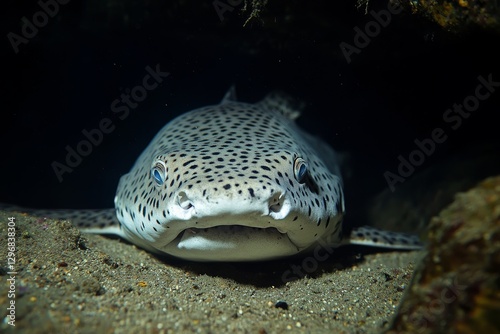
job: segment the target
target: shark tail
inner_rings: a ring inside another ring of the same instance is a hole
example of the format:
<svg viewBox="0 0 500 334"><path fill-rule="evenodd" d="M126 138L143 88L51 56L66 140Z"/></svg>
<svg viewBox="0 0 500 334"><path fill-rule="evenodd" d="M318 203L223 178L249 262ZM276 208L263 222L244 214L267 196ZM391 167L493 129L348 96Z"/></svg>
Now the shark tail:
<svg viewBox="0 0 500 334"><path fill-rule="evenodd" d="M346 244L359 245L392 249L413 250L418 250L424 248L418 236L410 234L404 233L387 231L367 226L363 226L352 229L347 237L342 242Z"/></svg>

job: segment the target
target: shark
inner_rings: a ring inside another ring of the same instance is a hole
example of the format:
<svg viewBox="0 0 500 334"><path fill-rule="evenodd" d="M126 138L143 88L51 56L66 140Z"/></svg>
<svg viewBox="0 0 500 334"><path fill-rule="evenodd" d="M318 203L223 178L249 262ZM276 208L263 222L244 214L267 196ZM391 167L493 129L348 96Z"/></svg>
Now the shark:
<svg viewBox="0 0 500 334"><path fill-rule="evenodd" d="M349 229L348 234L343 226L345 206L340 154L320 138L306 132L295 123L305 106L281 91L271 92L258 102L250 103L239 101L232 86L219 103L186 112L168 122L154 137L127 174L121 176L114 199L114 208L93 210L71 209L48 210L21 208L16 209L41 216L69 220L83 232L101 234L114 234L150 252L191 261L257 261L277 259L304 253L320 244L334 247L351 244L398 249L419 249L423 246L416 235L381 230L366 226Z"/></svg>

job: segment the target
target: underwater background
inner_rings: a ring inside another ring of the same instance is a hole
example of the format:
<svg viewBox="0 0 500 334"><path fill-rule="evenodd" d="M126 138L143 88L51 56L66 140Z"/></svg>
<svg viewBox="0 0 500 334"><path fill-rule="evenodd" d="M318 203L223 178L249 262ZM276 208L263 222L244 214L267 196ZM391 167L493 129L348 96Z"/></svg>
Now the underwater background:
<svg viewBox="0 0 500 334"><path fill-rule="evenodd" d="M0 202L35 208L112 208L117 184L161 127L181 113L218 102L233 84L240 100L254 103L273 90L283 90L306 105L297 123L308 132L317 135L341 153L346 209L345 225L367 225L419 234L426 245L423 251L407 252L343 247L322 259L309 257L260 263L193 263L161 259L122 241L79 232L70 222L0 210L0 222L16 222L16 328L3 316L0 331L22 333L119 333L242 332L455 333L498 332L500 305L500 134L497 117L500 112L500 11L497 0L399 0L400 6L393 1L266 1L252 0L160 1L70 0L4 1L0 23L2 37L0 139L1 151ZM7 224L0 224L0 276L7 282ZM0 284L0 305L5 305L12 284ZM283 279L292 267L304 270L292 281Z"/></svg>

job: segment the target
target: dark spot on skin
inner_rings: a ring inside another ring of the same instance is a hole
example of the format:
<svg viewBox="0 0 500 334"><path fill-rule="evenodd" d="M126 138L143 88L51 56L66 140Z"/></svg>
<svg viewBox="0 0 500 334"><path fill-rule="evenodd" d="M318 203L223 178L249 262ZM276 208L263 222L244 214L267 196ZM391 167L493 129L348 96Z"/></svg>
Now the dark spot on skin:
<svg viewBox="0 0 500 334"><path fill-rule="evenodd" d="M248 188L248 190L250 194L251 197L255 197L254 190L252 188Z"/></svg>
<svg viewBox="0 0 500 334"><path fill-rule="evenodd" d="M227 190L231 188L231 185L229 184L227 184L222 187Z"/></svg>

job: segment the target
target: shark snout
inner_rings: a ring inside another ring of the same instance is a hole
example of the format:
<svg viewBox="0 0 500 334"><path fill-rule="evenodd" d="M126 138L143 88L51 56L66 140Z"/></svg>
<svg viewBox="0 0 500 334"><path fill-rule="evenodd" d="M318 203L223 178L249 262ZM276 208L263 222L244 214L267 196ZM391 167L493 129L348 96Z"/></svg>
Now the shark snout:
<svg viewBox="0 0 500 334"><path fill-rule="evenodd" d="M250 196L235 196L232 194L227 194L216 196L213 194L203 196L195 192L191 192L188 190L182 190L177 193L175 200L175 207L173 212L183 219L189 219L195 217L200 217L222 215L227 214L227 215L250 214L268 215L275 219L282 219L286 217L290 211L290 202L286 195L286 191L276 191L271 193L267 192L265 196L259 195L252 192Z"/></svg>

